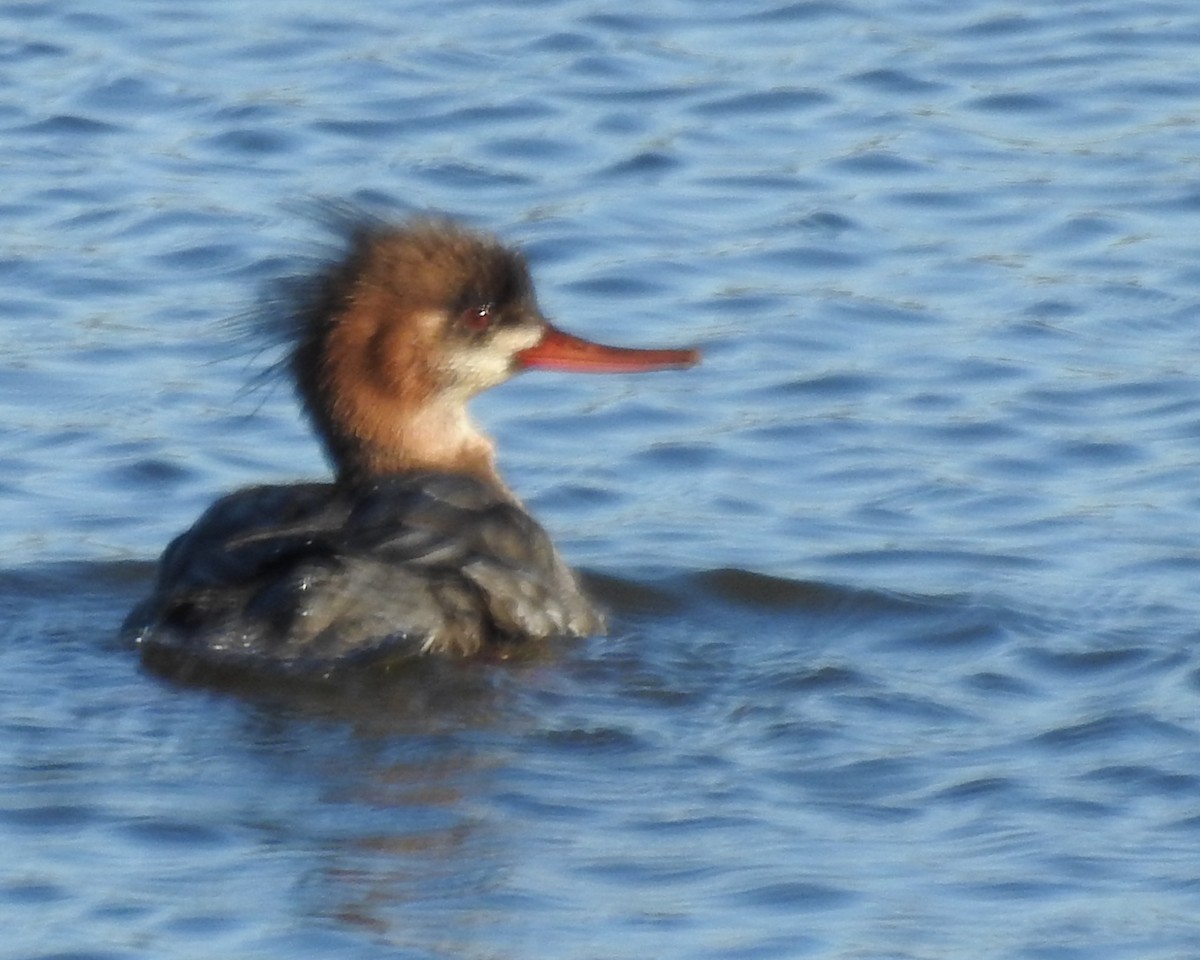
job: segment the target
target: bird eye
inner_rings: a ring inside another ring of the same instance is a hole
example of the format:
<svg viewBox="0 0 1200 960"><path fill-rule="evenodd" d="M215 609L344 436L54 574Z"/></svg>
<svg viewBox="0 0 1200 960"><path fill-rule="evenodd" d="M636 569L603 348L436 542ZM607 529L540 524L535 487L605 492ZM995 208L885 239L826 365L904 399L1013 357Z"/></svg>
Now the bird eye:
<svg viewBox="0 0 1200 960"><path fill-rule="evenodd" d="M481 332L489 328L494 320L493 304L488 303L469 308L464 311L461 318L464 325L472 331Z"/></svg>

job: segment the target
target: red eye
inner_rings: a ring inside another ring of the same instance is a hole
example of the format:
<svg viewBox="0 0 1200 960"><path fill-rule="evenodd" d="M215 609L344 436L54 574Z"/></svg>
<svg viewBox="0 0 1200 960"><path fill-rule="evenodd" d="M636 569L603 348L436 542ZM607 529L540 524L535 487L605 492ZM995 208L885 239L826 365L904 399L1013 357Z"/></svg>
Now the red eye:
<svg viewBox="0 0 1200 960"><path fill-rule="evenodd" d="M494 318L492 304L484 304L476 307L469 308L462 313L462 322L467 328L474 331L481 332L489 328Z"/></svg>

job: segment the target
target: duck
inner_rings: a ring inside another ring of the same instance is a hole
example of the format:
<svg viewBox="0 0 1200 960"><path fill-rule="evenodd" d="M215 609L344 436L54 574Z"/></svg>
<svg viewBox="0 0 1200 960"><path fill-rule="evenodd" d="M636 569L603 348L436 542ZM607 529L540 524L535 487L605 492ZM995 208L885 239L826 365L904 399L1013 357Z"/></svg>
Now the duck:
<svg viewBox="0 0 1200 960"><path fill-rule="evenodd" d="M333 470L330 479L246 487L221 497L164 549L149 595L130 612L121 629L150 668L175 675L254 674L327 677L348 671L385 672L418 658L506 658L545 641L603 635L607 624L547 534L499 475L493 442L468 415L470 398L526 371L627 373L689 368L701 359L697 349L612 347L573 336L552 324L540 308L523 253L492 235L443 217L420 217L397 223L365 219L344 231L344 249L298 286L302 292L275 321L286 347L283 365Z"/></svg>

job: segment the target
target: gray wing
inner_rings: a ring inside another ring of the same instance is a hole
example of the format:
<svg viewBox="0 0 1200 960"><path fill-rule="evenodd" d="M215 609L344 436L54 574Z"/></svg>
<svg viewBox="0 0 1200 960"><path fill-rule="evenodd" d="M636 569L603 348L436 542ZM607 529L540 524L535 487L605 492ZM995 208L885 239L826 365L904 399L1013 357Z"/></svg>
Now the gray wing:
<svg viewBox="0 0 1200 960"><path fill-rule="evenodd" d="M540 525L502 493L468 477L431 474L389 479L349 499L330 484L251 488L221 499L165 552L154 595L132 613L125 626L151 660L184 660L255 670L272 667L305 673L356 663L398 659L424 653L473 655L491 646L558 636L581 636L603 632L603 625Z"/></svg>

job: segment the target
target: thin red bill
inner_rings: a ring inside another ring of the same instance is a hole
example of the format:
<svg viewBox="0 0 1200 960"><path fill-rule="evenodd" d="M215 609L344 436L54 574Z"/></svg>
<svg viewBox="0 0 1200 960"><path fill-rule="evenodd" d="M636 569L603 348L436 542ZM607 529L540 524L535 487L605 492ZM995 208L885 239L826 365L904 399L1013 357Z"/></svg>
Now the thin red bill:
<svg viewBox="0 0 1200 960"><path fill-rule="evenodd" d="M582 339L548 326L540 343L516 354L517 365L525 369L542 369L567 372L618 373L640 372L691 367L700 361L700 351L693 349L640 349L607 346Z"/></svg>

